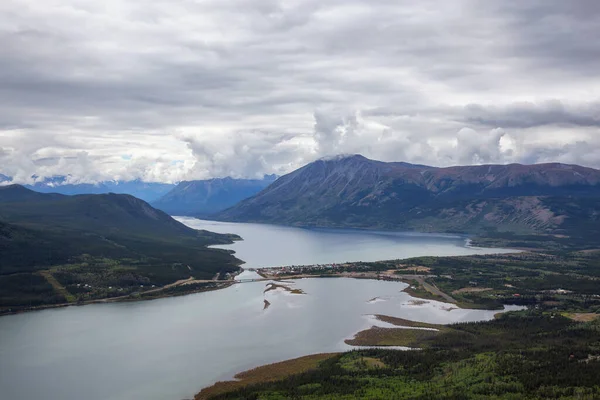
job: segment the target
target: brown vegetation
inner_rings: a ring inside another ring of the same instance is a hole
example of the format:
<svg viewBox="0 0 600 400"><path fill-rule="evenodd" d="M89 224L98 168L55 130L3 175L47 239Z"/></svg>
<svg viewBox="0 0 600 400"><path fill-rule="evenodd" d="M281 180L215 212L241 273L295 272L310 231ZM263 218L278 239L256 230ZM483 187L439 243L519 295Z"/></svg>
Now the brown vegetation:
<svg viewBox="0 0 600 400"><path fill-rule="evenodd" d="M254 384L282 380L292 375L299 374L311 370L316 369L321 362L336 355L338 353L326 353L307 356L259 367L236 375L234 381L226 381L218 382L212 386L205 388L194 397L194 400L201 400L208 399L214 396L232 391Z"/></svg>
<svg viewBox="0 0 600 400"><path fill-rule="evenodd" d="M355 346L393 346L416 347L424 340L432 337L443 331L447 331L449 329L442 325L432 324L383 315L374 315L379 320L399 327L401 328L383 328L374 326L367 330L362 331L355 335L353 339L346 340L344 343Z"/></svg>
<svg viewBox="0 0 600 400"><path fill-rule="evenodd" d="M443 328L443 325L431 324L423 322L414 321L401 318L377 314L375 316L378 320L398 326L404 327L427 328L435 329L439 329Z"/></svg>
<svg viewBox="0 0 600 400"><path fill-rule="evenodd" d="M396 271L408 271L412 272L414 272L412 271L429 273L431 270L431 268L425 266L417 265L401 264L397 264L397 269L395 270L389 270L385 272L388 273L396 273Z"/></svg>
<svg viewBox="0 0 600 400"><path fill-rule="evenodd" d="M575 321L582 322L588 322L593 321L599 318L600 314L592 313L564 313L563 315L566 317Z"/></svg>
<svg viewBox="0 0 600 400"><path fill-rule="evenodd" d="M274 283L269 283L264 291L264 293L265 293L272 290L281 289L293 294L305 294L304 290L298 289L293 289L288 286L283 285Z"/></svg>

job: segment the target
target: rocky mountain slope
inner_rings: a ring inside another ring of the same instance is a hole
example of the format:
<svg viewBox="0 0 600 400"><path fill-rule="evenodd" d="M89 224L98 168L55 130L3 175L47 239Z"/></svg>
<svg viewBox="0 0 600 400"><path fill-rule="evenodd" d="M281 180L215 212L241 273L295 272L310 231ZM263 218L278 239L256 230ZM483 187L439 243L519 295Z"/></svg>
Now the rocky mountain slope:
<svg viewBox="0 0 600 400"><path fill-rule="evenodd" d="M460 166L440 168L402 163L388 163L371 160L358 155L316 161L280 178L262 192L216 215L217 219L232 221L263 222L308 226L327 226L396 229L450 232L479 232L487 230L527 233L543 233L560 234L566 225L572 229L579 222L586 224L598 220L600 212L600 171L579 166L561 164Z"/></svg>
<svg viewBox="0 0 600 400"><path fill-rule="evenodd" d="M153 206L166 212L172 215L183 215L202 216L218 212L234 205L239 202L256 194L273 182L278 178L274 175L266 175L264 179L256 180L247 179L219 178L207 180L186 181L179 183L176 187L156 201L152 203Z"/></svg>

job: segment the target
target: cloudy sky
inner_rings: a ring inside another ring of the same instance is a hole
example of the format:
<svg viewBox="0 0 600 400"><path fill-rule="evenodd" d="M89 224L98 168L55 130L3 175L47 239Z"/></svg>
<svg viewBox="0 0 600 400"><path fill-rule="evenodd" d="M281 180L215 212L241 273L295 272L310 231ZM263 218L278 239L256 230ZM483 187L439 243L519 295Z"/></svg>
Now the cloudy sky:
<svg viewBox="0 0 600 400"><path fill-rule="evenodd" d="M69 174L77 181L138 178L166 182L224 176L253 177L268 173L285 173L320 157L342 153L360 153L370 158L438 165L556 161L600 168L600 0L451 1L347 0L1 0L0 9L0 172L22 183L35 174L41 176Z"/></svg>

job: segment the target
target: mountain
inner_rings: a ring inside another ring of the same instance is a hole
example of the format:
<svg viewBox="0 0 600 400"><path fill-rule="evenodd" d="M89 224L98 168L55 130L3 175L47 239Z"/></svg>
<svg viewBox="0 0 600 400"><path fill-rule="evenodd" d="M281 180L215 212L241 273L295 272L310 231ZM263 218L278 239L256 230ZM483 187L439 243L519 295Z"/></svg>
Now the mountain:
<svg viewBox="0 0 600 400"><path fill-rule="evenodd" d="M106 181L95 184L87 183L68 183L68 177L64 176L56 176L47 178L32 185L24 185L28 188L41 193L58 193L67 195L88 194L104 194L109 193L128 194L146 201L152 201L157 199L171 190L175 185L171 184L148 182L144 182L140 180L124 181Z"/></svg>
<svg viewBox="0 0 600 400"><path fill-rule="evenodd" d="M144 201L129 195L118 194L80 195L70 196L53 193L48 194L36 192L19 185L0 187L0 219L10 223L16 223L22 226L39 227L45 227L50 226L54 229L71 229L75 231L116 232L133 236L138 235L148 236L148 231L160 230L162 236L174 235L196 236L196 231L178 222L163 212L155 209Z"/></svg>
<svg viewBox="0 0 600 400"><path fill-rule="evenodd" d="M560 234L562 229L573 229L579 224L593 225L598 221L600 212L600 171L579 166L561 164L460 166L443 168L371 160L358 155L316 161L280 178L265 190L216 215L216 219L230 221L261 222L308 226L322 226L399 229L446 232L470 232L495 231Z"/></svg>
<svg viewBox="0 0 600 400"><path fill-rule="evenodd" d="M74 296L79 293L82 299L109 297L133 292L145 285L162 286L191 276L197 279L210 279L238 270L239 261L229 251L210 248L206 246L217 244L228 244L238 237L191 229L178 222L165 213L132 196L121 194L77 195L73 196L38 193L19 185L0 186L0 308L26 304L45 304L55 302L65 302L69 299L64 290ZM85 284L95 288L81 292L80 286ZM32 285L35 280L40 286ZM65 286L58 291L55 287Z"/></svg>
<svg viewBox="0 0 600 400"><path fill-rule="evenodd" d="M166 212L172 215L188 215L203 216L215 213L230 207L239 202L258 193L277 179L277 175L266 175L263 179L259 180L224 178L219 178L207 180L185 181L181 182L169 192L156 201L152 202L153 206Z"/></svg>

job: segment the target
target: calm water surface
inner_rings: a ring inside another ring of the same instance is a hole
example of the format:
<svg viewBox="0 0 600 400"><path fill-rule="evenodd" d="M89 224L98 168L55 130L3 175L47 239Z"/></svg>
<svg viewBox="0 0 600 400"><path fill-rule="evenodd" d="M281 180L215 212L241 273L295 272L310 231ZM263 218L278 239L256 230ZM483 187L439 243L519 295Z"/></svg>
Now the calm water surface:
<svg viewBox="0 0 600 400"><path fill-rule="evenodd" d="M407 285L397 282L338 278L297 280L291 285L305 290L306 295L294 295L278 291L264 292L266 282L240 283L223 290L180 297L133 303L101 304L57 309L0 317L0 400L58 399L63 400L126 400L135 399L177 400L190 398L202 388L219 380L230 378L237 372L256 366L313 353L346 350L343 340L376 323L368 316L376 313L435 323L484 320L493 318L494 311L450 309L448 304L432 301L419 305L412 304L410 296L400 291ZM293 264L375 259L377 253L392 258L426 254L465 254L474 251L465 247L463 238L408 237L409 245L403 243L405 237L387 234L356 232L311 231L259 226L259 231L252 231L252 226L216 225L210 221L210 230L237 233L247 239L234 245L239 257L248 260L249 266ZM254 251L246 247L248 243L264 243L263 247ZM263 311L265 298L273 305ZM351 248L360 245L363 253ZM293 258L286 262L285 253Z"/></svg>
<svg viewBox="0 0 600 400"><path fill-rule="evenodd" d="M218 247L235 250L237 257L245 261L244 268L318 264L327 263L339 263L351 261L376 261L428 255L439 256L503 253L515 251L504 249L490 249L468 246L467 237L450 235L334 229L309 229L262 224L242 223L231 223L201 220L188 217L175 217L181 222L196 229L203 229L219 233L236 233L244 239L231 245Z"/></svg>

